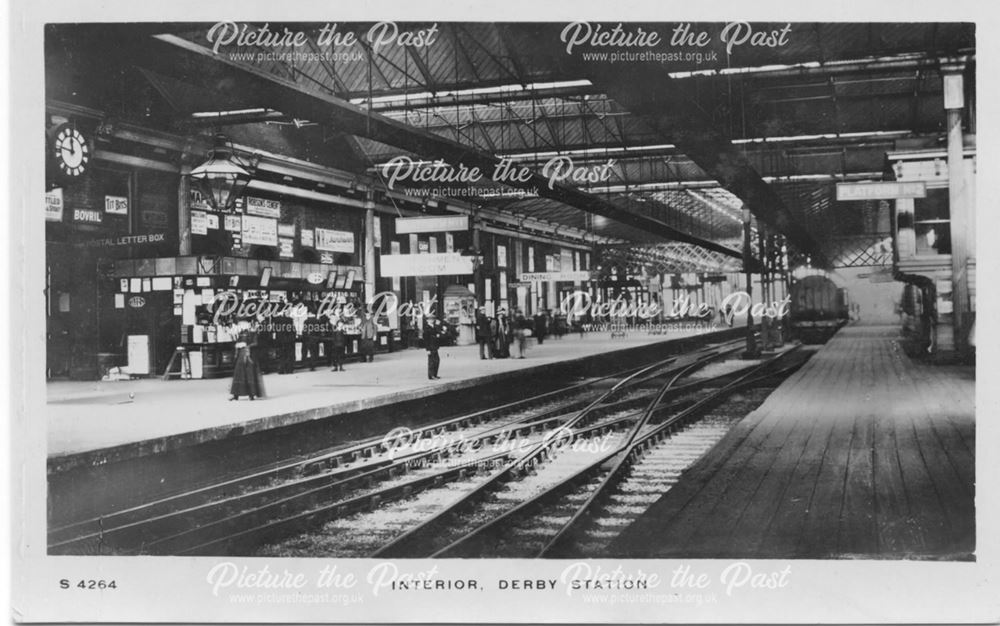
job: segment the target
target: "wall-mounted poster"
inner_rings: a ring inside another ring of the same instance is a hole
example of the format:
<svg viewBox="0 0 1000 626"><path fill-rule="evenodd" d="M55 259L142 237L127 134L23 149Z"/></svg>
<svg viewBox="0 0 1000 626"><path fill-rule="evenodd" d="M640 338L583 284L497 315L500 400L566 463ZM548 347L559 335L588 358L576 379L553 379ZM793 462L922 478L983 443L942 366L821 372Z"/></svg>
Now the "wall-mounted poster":
<svg viewBox="0 0 1000 626"><path fill-rule="evenodd" d="M281 211L281 204L278 200L265 199L254 197L246 197L245 202L245 209L247 214L257 216L276 219L280 217Z"/></svg>
<svg viewBox="0 0 1000 626"><path fill-rule="evenodd" d="M206 235L208 230L208 222L207 213L203 211L190 211L190 221L191 233L194 235Z"/></svg>
<svg viewBox="0 0 1000 626"><path fill-rule="evenodd" d="M45 220L50 221L61 222L63 218L63 192L62 188L55 188L46 193L45 198Z"/></svg>
<svg viewBox="0 0 1000 626"><path fill-rule="evenodd" d="M106 214L127 215L128 213L128 198L120 196L105 196L104 209Z"/></svg>
<svg viewBox="0 0 1000 626"><path fill-rule="evenodd" d="M224 226L225 230L230 231L242 231L242 215L224 215Z"/></svg>
<svg viewBox="0 0 1000 626"><path fill-rule="evenodd" d="M244 244L264 245L273 246L277 245L277 220L249 215L244 215L242 219L242 235Z"/></svg>
<svg viewBox="0 0 1000 626"><path fill-rule="evenodd" d="M352 254L355 252L355 236L353 232L315 228L315 248L319 250Z"/></svg>

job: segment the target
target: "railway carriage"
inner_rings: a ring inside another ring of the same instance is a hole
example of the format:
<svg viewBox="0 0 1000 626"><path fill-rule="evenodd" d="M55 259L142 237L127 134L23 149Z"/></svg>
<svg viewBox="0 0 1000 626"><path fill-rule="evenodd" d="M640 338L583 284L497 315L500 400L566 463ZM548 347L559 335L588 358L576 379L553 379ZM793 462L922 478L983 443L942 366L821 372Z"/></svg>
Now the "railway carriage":
<svg viewBox="0 0 1000 626"><path fill-rule="evenodd" d="M790 294L790 317L791 327L795 336L805 343L824 343L841 327L849 321L849 303L846 289L840 288L828 277L819 275L811 275L803 278L793 283Z"/></svg>

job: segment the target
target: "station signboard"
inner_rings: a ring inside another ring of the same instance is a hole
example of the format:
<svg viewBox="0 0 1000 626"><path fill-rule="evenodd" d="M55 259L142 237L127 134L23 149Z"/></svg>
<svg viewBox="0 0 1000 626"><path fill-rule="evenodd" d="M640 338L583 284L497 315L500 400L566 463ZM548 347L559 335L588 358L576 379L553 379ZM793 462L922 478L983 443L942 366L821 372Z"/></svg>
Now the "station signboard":
<svg viewBox="0 0 1000 626"><path fill-rule="evenodd" d="M545 281L583 281L592 279L590 271L560 271L558 272L527 272L520 275L520 282Z"/></svg>
<svg viewBox="0 0 1000 626"><path fill-rule="evenodd" d="M416 217L396 218L396 234L424 233L469 230L469 216L432 216L430 217Z"/></svg>
<svg viewBox="0 0 1000 626"><path fill-rule="evenodd" d="M920 198L926 197L926 186L924 181L912 181L906 182L890 181L888 182L874 182L840 183L836 184L836 200L843 201L886 200Z"/></svg>
<svg viewBox="0 0 1000 626"><path fill-rule="evenodd" d="M426 253L422 254L410 254L386 255L381 257L381 276L386 277L457 275L468 275L473 273L473 257L462 255L458 253Z"/></svg>

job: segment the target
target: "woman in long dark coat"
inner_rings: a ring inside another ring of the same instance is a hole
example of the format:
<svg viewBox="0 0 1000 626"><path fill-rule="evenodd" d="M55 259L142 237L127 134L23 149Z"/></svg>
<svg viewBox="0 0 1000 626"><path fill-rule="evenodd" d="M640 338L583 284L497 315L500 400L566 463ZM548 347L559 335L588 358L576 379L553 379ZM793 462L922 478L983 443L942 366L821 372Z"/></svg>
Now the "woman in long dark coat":
<svg viewBox="0 0 1000 626"><path fill-rule="evenodd" d="M497 326L497 331L495 337L495 354L496 358L510 358L510 346L512 339L510 324L505 310L500 310L496 318Z"/></svg>
<svg viewBox="0 0 1000 626"><path fill-rule="evenodd" d="M377 337L377 326L373 316L365 313L360 330L361 335L359 348L364 362L373 362L375 351L375 344Z"/></svg>
<svg viewBox="0 0 1000 626"><path fill-rule="evenodd" d="M264 395L261 373L259 368L251 353L251 349L256 342L255 333L245 330L239 333L236 344L236 356L234 364L234 372L230 390L231 400L238 400L240 396L247 395L251 401Z"/></svg>

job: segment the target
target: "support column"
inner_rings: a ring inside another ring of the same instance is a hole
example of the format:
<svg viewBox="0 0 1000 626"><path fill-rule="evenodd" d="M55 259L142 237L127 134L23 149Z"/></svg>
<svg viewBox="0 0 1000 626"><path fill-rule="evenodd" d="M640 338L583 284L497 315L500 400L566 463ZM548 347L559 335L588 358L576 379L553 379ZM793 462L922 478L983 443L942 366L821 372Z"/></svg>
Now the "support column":
<svg viewBox="0 0 1000 626"><path fill-rule="evenodd" d="M520 282L520 277L523 271L523 242L519 239L514 239L512 243L513 251L513 264L515 277L515 281ZM531 309L527 301L530 300L530 292L524 289L525 297L521 299L522 289L520 288L513 289L517 299L516 308L521 309L525 316L530 316ZM510 258L507 263L510 264Z"/></svg>
<svg viewBox="0 0 1000 626"><path fill-rule="evenodd" d="M477 260L474 264L473 277L473 283L475 287L475 294L479 306L484 306L486 299L486 295L484 291L484 283L481 266L482 262ZM482 259L480 222L477 214L473 214L471 221L472 225L472 246L477 259Z"/></svg>
<svg viewBox="0 0 1000 626"><path fill-rule="evenodd" d="M758 223L758 257L761 263L760 272L760 285L761 291L760 298L762 303L766 302L768 298L768 268L766 239L764 226ZM760 336L761 334L761 348L764 352L771 349L770 342L771 325L768 317L762 314Z"/></svg>
<svg viewBox="0 0 1000 626"><path fill-rule="evenodd" d="M190 180L188 176L192 168L187 165L182 165L180 173L180 182L179 180L177 201L178 205L177 209L178 221L178 254L182 256L190 255L192 252L192 246L190 222ZM134 211L134 208L130 207L130 212ZM220 228L224 225L220 224Z"/></svg>
<svg viewBox="0 0 1000 626"><path fill-rule="evenodd" d="M365 200L365 219L364 262L365 292L366 306L371 301L375 293L375 248L374 225L374 217L375 205L373 192L369 190L366 195Z"/></svg>
<svg viewBox="0 0 1000 626"><path fill-rule="evenodd" d="M968 207L964 157L962 123L964 104L964 93L963 80L964 62L941 66L944 83L944 101L946 112L950 226L951 237L952 321L954 351L960 356L967 351L968 315L970 311L967 268L969 256L969 235L967 227L972 207Z"/></svg>
<svg viewBox="0 0 1000 626"><path fill-rule="evenodd" d="M746 292L751 303L753 294L751 264L751 213L749 207L744 204L742 213L744 234L743 243L743 263L746 282ZM753 323L752 306L748 306L747 311L746 334L746 349L743 355L744 358L751 359L759 357L760 353L754 334Z"/></svg>

